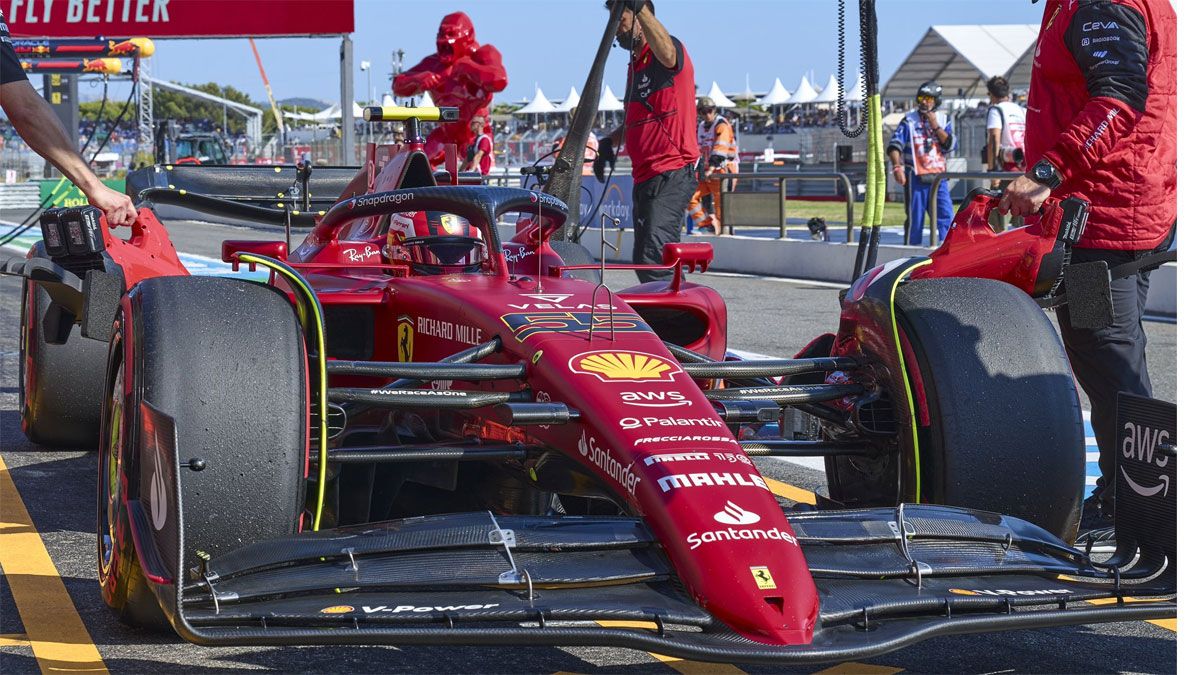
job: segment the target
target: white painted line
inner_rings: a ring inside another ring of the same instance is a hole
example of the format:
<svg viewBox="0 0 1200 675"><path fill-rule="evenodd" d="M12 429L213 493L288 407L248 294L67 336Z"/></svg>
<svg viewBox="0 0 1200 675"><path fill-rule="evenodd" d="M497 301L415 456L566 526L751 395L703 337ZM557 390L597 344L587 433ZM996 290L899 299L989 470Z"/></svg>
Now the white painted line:
<svg viewBox="0 0 1200 675"><path fill-rule="evenodd" d="M824 458L816 457L774 457L774 459L820 472L824 473L825 469L825 462Z"/></svg>
<svg viewBox="0 0 1200 675"><path fill-rule="evenodd" d="M727 353L743 360L753 361L754 360L764 360L780 358L791 358L789 357L776 357L743 350L727 349Z"/></svg>
<svg viewBox="0 0 1200 675"><path fill-rule="evenodd" d="M849 287L849 282L841 283L823 281L781 277L765 276L752 274L729 272L721 272L711 271L703 274L707 275L734 278L743 278L754 279L809 286L834 289L843 289Z"/></svg>

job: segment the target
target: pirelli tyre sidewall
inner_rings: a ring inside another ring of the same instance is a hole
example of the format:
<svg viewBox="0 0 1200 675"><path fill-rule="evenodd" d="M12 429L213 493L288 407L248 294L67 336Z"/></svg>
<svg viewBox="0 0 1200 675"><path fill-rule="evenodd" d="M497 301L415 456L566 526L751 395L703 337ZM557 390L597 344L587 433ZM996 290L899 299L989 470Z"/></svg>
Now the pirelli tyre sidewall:
<svg viewBox="0 0 1200 675"><path fill-rule="evenodd" d="M1043 311L1024 293L1009 284L987 279L949 278L906 282L897 289L895 307L907 373L917 413L918 458L900 462L902 490L915 491L917 478L908 467L918 466L920 501L961 506L1019 517L1040 526L1068 542L1074 541L1078 526L1085 465L1084 436L1078 395L1062 342Z"/></svg>
<svg viewBox="0 0 1200 675"><path fill-rule="evenodd" d="M51 303L49 294L35 283L24 281L22 291L20 350L19 359L20 366L19 407L22 431L33 442L44 446L91 450L99 446L101 419L101 402L106 393L104 379L107 348L104 342L81 337L79 325L72 326L65 344L52 344L46 341L44 320Z"/></svg>
<svg viewBox="0 0 1200 675"><path fill-rule="evenodd" d="M141 569L134 542L126 505L131 489L131 464L135 461L137 420L132 412L136 407L133 400L133 372L126 369L127 356L123 330L128 324L127 302L123 304L114 322L113 336L109 344L105 382L107 395L103 402L101 436L98 456L97 523L97 545L98 577L102 598L122 622L134 626L166 631L169 625Z"/></svg>
<svg viewBox="0 0 1200 675"><path fill-rule="evenodd" d="M214 557L254 542L298 532L303 511L308 429L307 361L300 327L290 301L277 289L253 282L223 278L179 276L149 279L136 285L121 303L109 379L115 393L117 378L125 381L126 394L109 396L104 407L110 417L123 420L125 429L110 438L100 462L99 563L104 600L124 619L146 624L131 615L129 607L139 589L140 567L132 570L121 562L136 559L131 536L121 536L130 525L125 504L139 498L141 471L140 411L144 402L173 419L177 452L181 460L204 459L203 471L180 470L185 570L199 562L198 551ZM114 550L106 556L103 537L111 527ZM124 403L124 414L113 417L114 400Z"/></svg>

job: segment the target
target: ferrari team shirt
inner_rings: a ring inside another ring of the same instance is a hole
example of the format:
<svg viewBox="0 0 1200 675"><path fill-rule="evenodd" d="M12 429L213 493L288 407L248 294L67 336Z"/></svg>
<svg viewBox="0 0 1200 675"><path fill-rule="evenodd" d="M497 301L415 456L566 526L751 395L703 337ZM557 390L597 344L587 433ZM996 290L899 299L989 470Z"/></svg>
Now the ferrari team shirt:
<svg viewBox="0 0 1200 675"><path fill-rule="evenodd" d="M10 34L3 12L0 10L0 85L16 82L28 79L20 64L19 60L12 45Z"/></svg>
<svg viewBox="0 0 1200 675"><path fill-rule="evenodd" d="M625 146L632 162L634 183L641 183L657 175L695 164L699 156L696 134L695 84L693 65L681 42L672 35L676 53L675 68L665 67L653 54L648 44L644 45L638 57L629 67L627 78L627 99L625 119Z"/></svg>

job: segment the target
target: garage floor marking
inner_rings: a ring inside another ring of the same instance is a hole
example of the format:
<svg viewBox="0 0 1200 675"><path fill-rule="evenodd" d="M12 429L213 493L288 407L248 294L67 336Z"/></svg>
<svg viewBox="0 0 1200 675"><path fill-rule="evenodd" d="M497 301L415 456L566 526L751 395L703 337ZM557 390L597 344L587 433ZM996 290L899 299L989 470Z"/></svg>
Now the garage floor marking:
<svg viewBox="0 0 1200 675"><path fill-rule="evenodd" d="M812 675L893 675L902 671L905 669L893 667L861 663L855 662L846 662L816 672Z"/></svg>
<svg viewBox="0 0 1200 675"><path fill-rule="evenodd" d="M1177 632L1177 619L1165 619L1147 620L1147 622L1169 630L1173 632ZM1087 603L1094 605L1101 605L1116 604L1116 598L1102 598L1104 599L1088 600ZM1130 603L1137 602L1155 602L1160 601L1155 599L1131 597L1128 597L1123 600Z"/></svg>
<svg viewBox="0 0 1200 675"><path fill-rule="evenodd" d="M25 647L29 646L29 640L27 634L0 634L0 647Z"/></svg>
<svg viewBox="0 0 1200 675"><path fill-rule="evenodd" d="M648 652L651 656L680 673L684 675L699 675L703 674L724 675L745 675L745 672L733 665L729 664L691 661L674 657ZM642 621L595 621L599 625L606 628L635 628L657 630L658 626L654 622Z"/></svg>
<svg viewBox="0 0 1200 675"><path fill-rule="evenodd" d="M0 563L9 585L30 645L43 673L68 671L75 672L107 672L107 668L85 627L40 536L37 532L2 457L0 457Z"/></svg>
<svg viewBox="0 0 1200 675"><path fill-rule="evenodd" d="M777 495L798 503L816 505L816 495L812 492L786 483L763 476L766 483L771 492Z"/></svg>

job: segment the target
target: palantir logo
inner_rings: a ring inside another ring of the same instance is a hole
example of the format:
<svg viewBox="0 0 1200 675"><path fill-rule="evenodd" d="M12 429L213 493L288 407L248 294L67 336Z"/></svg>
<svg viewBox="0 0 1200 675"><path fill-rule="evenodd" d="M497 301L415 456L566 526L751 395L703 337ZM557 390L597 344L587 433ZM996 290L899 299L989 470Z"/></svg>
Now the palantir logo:
<svg viewBox="0 0 1200 675"><path fill-rule="evenodd" d="M750 525L758 522L762 519L758 514L744 509L730 501L727 501L725 508L714 515L714 520L720 523L728 525Z"/></svg>

